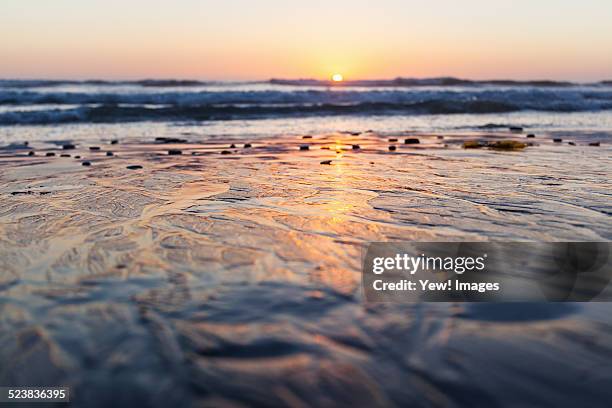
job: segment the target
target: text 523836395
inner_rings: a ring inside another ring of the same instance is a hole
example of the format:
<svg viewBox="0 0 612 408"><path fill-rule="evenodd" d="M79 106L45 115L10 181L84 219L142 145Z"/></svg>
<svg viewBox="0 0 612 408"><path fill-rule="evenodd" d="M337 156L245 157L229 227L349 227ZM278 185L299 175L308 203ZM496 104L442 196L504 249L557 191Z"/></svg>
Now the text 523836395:
<svg viewBox="0 0 612 408"><path fill-rule="evenodd" d="M69 389L66 387L0 387L0 403L13 402L69 402Z"/></svg>

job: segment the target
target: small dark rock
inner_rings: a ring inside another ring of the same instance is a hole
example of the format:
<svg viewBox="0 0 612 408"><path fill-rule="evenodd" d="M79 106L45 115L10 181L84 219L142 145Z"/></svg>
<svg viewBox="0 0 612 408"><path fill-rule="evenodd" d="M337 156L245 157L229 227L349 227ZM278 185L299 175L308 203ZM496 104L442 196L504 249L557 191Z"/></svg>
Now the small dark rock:
<svg viewBox="0 0 612 408"><path fill-rule="evenodd" d="M308 135L304 135L303 137L302 135L302 139L312 139L312 136Z"/></svg>
<svg viewBox="0 0 612 408"><path fill-rule="evenodd" d="M307 145L302 145L298 148L302 151L309 150L309 146Z"/></svg>
<svg viewBox="0 0 612 408"><path fill-rule="evenodd" d="M107 151L106 154L106 156L114 156L114 153L110 151Z"/></svg>
<svg viewBox="0 0 612 408"><path fill-rule="evenodd" d="M244 148L250 148L253 146L249 143L245 143L244 146Z"/></svg>
<svg viewBox="0 0 612 408"><path fill-rule="evenodd" d="M553 141L555 143L561 143L562 141L562 139L560 138L554 138Z"/></svg>
<svg viewBox="0 0 612 408"><path fill-rule="evenodd" d="M226 150L224 150L220 152L222 153L220 154L225 155L230 154L233 152Z"/></svg>
<svg viewBox="0 0 612 408"><path fill-rule="evenodd" d="M437 139L444 139L444 136L440 135L439 136L438 134Z"/></svg>
<svg viewBox="0 0 612 408"><path fill-rule="evenodd" d="M509 127L509 130L512 132L521 132L523 131L523 127L515 126L511 126L513 127Z"/></svg>
<svg viewBox="0 0 612 408"><path fill-rule="evenodd" d="M230 148L236 148L235 144L232 143L229 147Z"/></svg>
<svg viewBox="0 0 612 408"><path fill-rule="evenodd" d="M46 155L47 157L51 157L55 156L55 153L53 152L47 152Z"/></svg>
<svg viewBox="0 0 612 408"><path fill-rule="evenodd" d="M323 160L325 161L321 161L320 164L325 165L331 165L332 161L333 160Z"/></svg>
<svg viewBox="0 0 612 408"><path fill-rule="evenodd" d="M590 141L589 146L593 146L596 147L600 146L600 142L591 142Z"/></svg>
<svg viewBox="0 0 612 408"><path fill-rule="evenodd" d="M62 146L63 150L71 150L76 148L77 147L73 144L68 143L70 144L65 144Z"/></svg>
<svg viewBox="0 0 612 408"><path fill-rule="evenodd" d="M353 144L352 147L353 151L354 150L360 149L360 145L356 144Z"/></svg>
<svg viewBox="0 0 612 408"><path fill-rule="evenodd" d="M23 144L24 146L28 146L29 144L29 142L28 141L24 141Z"/></svg>
<svg viewBox="0 0 612 408"><path fill-rule="evenodd" d="M420 142L421 141L417 138L408 138L403 142L406 144L419 144Z"/></svg>
<svg viewBox="0 0 612 408"><path fill-rule="evenodd" d="M322 146L321 149L326 150L330 150L329 146Z"/></svg>
<svg viewBox="0 0 612 408"><path fill-rule="evenodd" d="M526 137L529 138L535 138L535 134L527 134Z"/></svg>
<svg viewBox="0 0 612 408"><path fill-rule="evenodd" d="M110 142L111 145L115 145L118 144L118 140L116 139L112 139Z"/></svg>
<svg viewBox="0 0 612 408"><path fill-rule="evenodd" d="M391 142L396 142L399 140L396 138L389 138L388 141Z"/></svg>
<svg viewBox="0 0 612 408"><path fill-rule="evenodd" d="M90 146L89 149L91 151L99 151L100 149L100 147L96 146Z"/></svg>
<svg viewBox="0 0 612 408"><path fill-rule="evenodd" d="M35 156L35 152L33 151L29 151L28 154L28 156Z"/></svg>
<svg viewBox="0 0 612 408"><path fill-rule="evenodd" d="M392 145L387 148L391 151L395 151L396 150L396 146Z"/></svg>
<svg viewBox="0 0 612 408"><path fill-rule="evenodd" d="M177 149L170 149L172 150L168 150L168 155L181 155L182 153L182 151Z"/></svg>
<svg viewBox="0 0 612 408"><path fill-rule="evenodd" d="M175 143L185 143L188 142L184 139L175 138L169 137L156 137L155 140L156 143L170 144Z"/></svg>
<svg viewBox="0 0 612 408"><path fill-rule="evenodd" d="M572 146L576 146L575 142L568 142L568 144Z"/></svg>
<svg viewBox="0 0 612 408"><path fill-rule="evenodd" d="M83 161L82 164L82 166L89 166L92 164L88 161Z"/></svg>
<svg viewBox="0 0 612 408"><path fill-rule="evenodd" d="M140 165L130 165L126 166L127 169L134 170L140 169L144 168Z"/></svg>
<svg viewBox="0 0 612 408"><path fill-rule="evenodd" d="M74 156L75 159L79 159L82 157L79 155Z"/></svg>
<svg viewBox="0 0 612 408"><path fill-rule="evenodd" d="M70 154L60 154L60 157L66 158L67 157L71 157Z"/></svg>

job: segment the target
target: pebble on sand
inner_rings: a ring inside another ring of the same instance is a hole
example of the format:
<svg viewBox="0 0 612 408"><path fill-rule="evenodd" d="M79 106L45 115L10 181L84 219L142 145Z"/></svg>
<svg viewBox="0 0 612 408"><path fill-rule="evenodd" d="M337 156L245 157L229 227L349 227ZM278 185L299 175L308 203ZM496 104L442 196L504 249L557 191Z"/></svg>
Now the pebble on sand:
<svg viewBox="0 0 612 408"><path fill-rule="evenodd" d="M35 156L35 152L33 151L29 151L28 154L28 156Z"/></svg>
<svg viewBox="0 0 612 408"><path fill-rule="evenodd" d="M177 149L170 149L172 150L168 150L168 155L181 155L182 153L182 151Z"/></svg>
<svg viewBox="0 0 612 408"><path fill-rule="evenodd" d="M100 147L96 146L90 146L89 149L91 151L99 151L100 149Z"/></svg>
<svg viewBox="0 0 612 408"><path fill-rule="evenodd" d="M323 160L325 161L321 161L320 164L323 165L331 165L332 161L333 160Z"/></svg>
<svg viewBox="0 0 612 408"><path fill-rule="evenodd" d="M65 144L61 147L65 150L69 150L74 149L77 147L73 144L67 143L69 144Z"/></svg>
<svg viewBox="0 0 612 408"><path fill-rule="evenodd" d="M126 166L127 169L134 170L140 169L144 168L140 165L130 165Z"/></svg>
<svg viewBox="0 0 612 408"><path fill-rule="evenodd" d="M66 158L67 157L71 157L71 155L69 154L60 154L60 157Z"/></svg>
<svg viewBox="0 0 612 408"><path fill-rule="evenodd" d="M225 155L230 154L233 152L226 150L224 150L220 152L222 153L220 154Z"/></svg>
<svg viewBox="0 0 612 408"><path fill-rule="evenodd" d="M353 151L354 150L360 149L360 145L356 144L353 144L352 147Z"/></svg>
<svg viewBox="0 0 612 408"><path fill-rule="evenodd" d="M568 142L568 144L572 146L576 146L575 142L570 142L572 141Z"/></svg>
<svg viewBox="0 0 612 408"><path fill-rule="evenodd" d="M392 145L387 148L391 151L395 151L396 150L396 146Z"/></svg>
<svg viewBox="0 0 612 408"><path fill-rule="evenodd" d="M236 148L235 144L232 143L229 147L230 148Z"/></svg>
<svg viewBox="0 0 612 408"><path fill-rule="evenodd" d="M523 127L515 126L508 127L510 128L508 129L512 132L521 132L523 131Z"/></svg>
<svg viewBox="0 0 612 408"><path fill-rule="evenodd" d="M307 145L302 145L298 148L302 151L309 150L309 146Z"/></svg>
<svg viewBox="0 0 612 408"><path fill-rule="evenodd" d="M55 156L55 153L53 152L47 152L46 155L47 157L51 157Z"/></svg>
<svg viewBox="0 0 612 408"><path fill-rule="evenodd" d="M310 135L306 135L302 136L302 139L312 139L312 136Z"/></svg>
<svg viewBox="0 0 612 408"><path fill-rule="evenodd" d="M245 143L244 146L244 148L250 148L252 147L251 143Z"/></svg>
<svg viewBox="0 0 612 408"><path fill-rule="evenodd" d="M79 155L74 156L75 159L79 159L82 157Z"/></svg>
<svg viewBox="0 0 612 408"><path fill-rule="evenodd" d="M406 144L419 144L420 142L421 141L417 138L408 138L403 142Z"/></svg>
<svg viewBox="0 0 612 408"><path fill-rule="evenodd" d="M529 138L535 138L535 134L527 134L526 137Z"/></svg>
<svg viewBox="0 0 612 408"><path fill-rule="evenodd" d="M396 138L389 138L388 141L391 142L396 142L399 140Z"/></svg>
<svg viewBox="0 0 612 408"><path fill-rule="evenodd" d="M112 139L110 142L111 146L112 145L118 144L118 140L116 139Z"/></svg>
<svg viewBox="0 0 612 408"><path fill-rule="evenodd" d="M560 138L554 138L553 141L555 143L561 143L562 141L562 139Z"/></svg>
<svg viewBox="0 0 612 408"><path fill-rule="evenodd" d="M106 156L114 156L114 153L110 151L107 151L106 154Z"/></svg>
<svg viewBox="0 0 612 408"><path fill-rule="evenodd" d="M82 166L89 166L92 164L88 161L83 161L82 164Z"/></svg>
<svg viewBox="0 0 612 408"><path fill-rule="evenodd" d="M156 143L172 144L173 143L185 143L188 142L184 139L175 138L171 137L156 137L155 140Z"/></svg>
<svg viewBox="0 0 612 408"><path fill-rule="evenodd" d="M439 136L438 134L437 139L444 139L444 136L440 135Z"/></svg>
<svg viewBox="0 0 612 408"><path fill-rule="evenodd" d="M600 142L591 142L590 141L589 146L593 146L595 147L600 146Z"/></svg>

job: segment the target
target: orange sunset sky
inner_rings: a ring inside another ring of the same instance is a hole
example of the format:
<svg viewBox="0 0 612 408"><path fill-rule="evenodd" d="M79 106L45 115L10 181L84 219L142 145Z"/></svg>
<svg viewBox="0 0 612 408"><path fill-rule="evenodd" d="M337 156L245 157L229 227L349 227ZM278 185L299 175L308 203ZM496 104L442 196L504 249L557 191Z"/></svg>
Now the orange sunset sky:
<svg viewBox="0 0 612 408"><path fill-rule="evenodd" d="M271 77L300 78L326 78L338 71L348 79L388 78L397 76L424 77L447 75L477 79L503 78L522 79L559 79L581 81L608 79L612 76L612 2L608 0L555 1L551 0L530 1L440 0L416 1L383 0L377 1L333 1L227 0L223 1L65 0L1 0L0 5L0 78L93 78L122 79L147 78L184 78L224 80L266 79Z"/></svg>

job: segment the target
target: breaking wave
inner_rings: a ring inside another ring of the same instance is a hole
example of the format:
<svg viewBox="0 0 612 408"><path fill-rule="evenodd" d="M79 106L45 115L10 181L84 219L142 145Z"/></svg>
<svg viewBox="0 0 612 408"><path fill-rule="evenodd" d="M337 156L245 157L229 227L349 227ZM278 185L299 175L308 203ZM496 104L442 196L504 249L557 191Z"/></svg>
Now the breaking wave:
<svg viewBox="0 0 612 408"><path fill-rule="evenodd" d="M97 81L77 82L65 81L58 83L51 81L0 81L0 125L99 122L221 120L323 115L391 115L503 113L521 111L578 112L612 110L612 86L603 84L577 86L552 83L529 82L517 87L504 83L475 86L445 81L451 85L408 87L392 87L388 83L368 86L362 84L338 87L322 86L303 80L280 84L275 80L264 83L231 83L219 84L177 80L149 81L124 83Z"/></svg>

